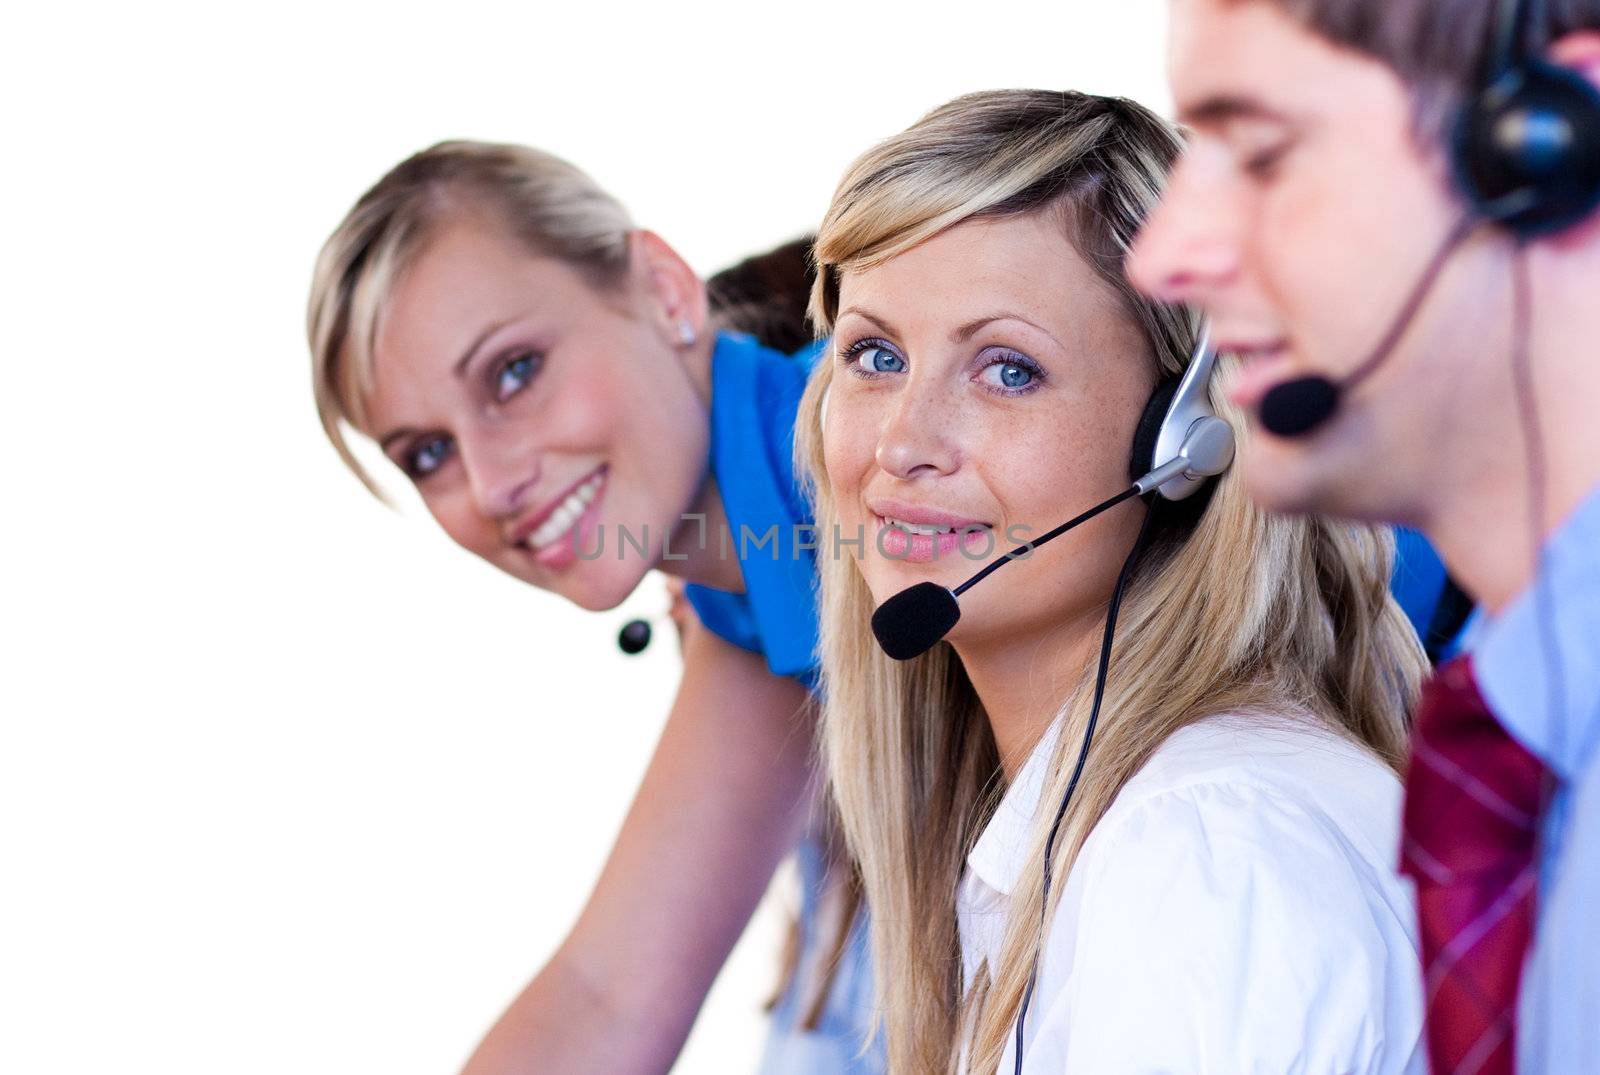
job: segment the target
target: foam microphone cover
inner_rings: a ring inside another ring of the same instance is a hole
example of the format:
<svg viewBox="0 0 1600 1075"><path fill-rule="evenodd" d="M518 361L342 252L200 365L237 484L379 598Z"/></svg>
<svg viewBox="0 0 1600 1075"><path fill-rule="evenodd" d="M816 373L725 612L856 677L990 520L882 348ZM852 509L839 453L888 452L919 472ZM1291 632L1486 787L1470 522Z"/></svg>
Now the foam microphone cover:
<svg viewBox="0 0 1600 1075"><path fill-rule="evenodd" d="M885 653L894 660L909 660L926 652L945 636L960 618L959 602L948 588L931 582L922 582L892 596L874 612L871 623L874 634Z"/></svg>
<svg viewBox="0 0 1600 1075"><path fill-rule="evenodd" d="M635 655L644 651L651 641L652 629L650 623L641 619L634 619L625 624L618 636L618 645L622 652L629 655Z"/></svg>
<svg viewBox="0 0 1600 1075"><path fill-rule="evenodd" d="M1259 412L1260 422L1267 431L1279 437L1297 437L1306 435L1329 419L1338 408L1340 392L1339 386L1324 377L1308 376L1274 386L1263 397Z"/></svg>

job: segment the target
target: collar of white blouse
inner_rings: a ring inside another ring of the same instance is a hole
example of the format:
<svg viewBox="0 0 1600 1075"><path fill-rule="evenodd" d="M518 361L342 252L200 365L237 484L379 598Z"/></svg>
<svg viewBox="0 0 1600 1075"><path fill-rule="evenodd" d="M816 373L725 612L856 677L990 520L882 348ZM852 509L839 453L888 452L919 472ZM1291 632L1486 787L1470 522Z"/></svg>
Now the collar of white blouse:
<svg viewBox="0 0 1600 1075"><path fill-rule="evenodd" d="M1022 870L1027 841L1039 808L1043 782L1049 762L1060 736L1059 717L1049 728L1034 749L1003 797L993 816L967 858L970 873L999 895L1010 896Z"/></svg>
<svg viewBox="0 0 1600 1075"><path fill-rule="evenodd" d="M1039 807L1045 775L1060 736L1059 718L1047 730L1006 792L987 826L967 857L967 870L958 894L958 916L962 939L964 986L970 983L989 952L998 948L1008 904L1024 866L1027 846Z"/></svg>

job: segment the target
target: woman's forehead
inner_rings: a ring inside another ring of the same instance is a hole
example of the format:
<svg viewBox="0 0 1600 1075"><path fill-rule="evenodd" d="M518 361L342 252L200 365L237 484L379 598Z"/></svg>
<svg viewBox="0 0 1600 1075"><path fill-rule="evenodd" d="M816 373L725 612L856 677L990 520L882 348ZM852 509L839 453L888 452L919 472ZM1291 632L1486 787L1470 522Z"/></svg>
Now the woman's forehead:
<svg viewBox="0 0 1600 1075"><path fill-rule="evenodd" d="M1075 249L1056 214L1037 213L1002 217L983 217L965 221L873 267L843 270L840 275L839 318L865 312L883 320L935 319L941 325L962 326L1003 313L1017 314L1056 335L1088 320L1122 316L1110 287Z"/></svg>

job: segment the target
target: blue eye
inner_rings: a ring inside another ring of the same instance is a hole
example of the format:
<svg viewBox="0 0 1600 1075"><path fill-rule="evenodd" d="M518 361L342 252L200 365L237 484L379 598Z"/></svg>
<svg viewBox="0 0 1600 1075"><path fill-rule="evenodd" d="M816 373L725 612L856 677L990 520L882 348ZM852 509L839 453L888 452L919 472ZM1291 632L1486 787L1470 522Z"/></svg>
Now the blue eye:
<svg viewBox="0 0 1600 1075"><path fill-rule="evenodd" d="M1014 389L1023 387L1032 381L1033 374L1022 367L1014 364L1006 363L998 366L1000 382L1006 387Z"/></svg>
<svg viewBox="0 0 1600 1075"><path fill-rule="evenodd" d="M859 370L866 375L903 372L906 366L905 359L877 343L866 342L857 346L851 353L851 358Z"/></svg>
<svg viewBox="0 0 1600 1075"><path fill-rule="evenodd" d="M410 448L404 459L404 468L413 481L428 477L448 460L452 446L451 438L443 436L436 436L423 439Z"/></svg>
<svg viewBox="0 0 1600 1075"><path fill-rule="evenodd" d="M503 402L522 389L537 372L543 361L542 356L532 352L525 352L515 355L499 367L494 379L494 389L495 399L499 402Z"/></svg>
<svg viewBox="0 0 1600 1075"><path fill-rule="evenodd" d="M1043 370L1032 360L1014 352L1007 352L984 367L981 374L987 385L1003 393L1009 394L1029 391L1044 377Z"/></svg>

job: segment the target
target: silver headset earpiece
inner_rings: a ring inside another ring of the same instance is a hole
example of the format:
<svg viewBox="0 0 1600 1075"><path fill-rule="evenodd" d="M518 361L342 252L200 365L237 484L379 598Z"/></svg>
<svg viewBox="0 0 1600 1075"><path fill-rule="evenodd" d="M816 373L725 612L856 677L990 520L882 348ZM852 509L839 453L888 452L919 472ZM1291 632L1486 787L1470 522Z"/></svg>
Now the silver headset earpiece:
<svg viewBox="0 0 1600 1075"><path fill-rule="evenodd" d="M1173 501L1185 499L1200 490L1209 479L1224 472L1231 464L1235 450L1235 438L1231 425L1216 415L1209 398L1209 388L1217 356L1210 344L1210 330L1208 326L1202 328L1191 360L1181 379L1159 430L1152 459L1157 473L1170 463L1182 459L1186 464L1176 476L1164 479L1156 486L1163 498Z"/></svg>
<svg viewBox="0 0 1600 1075"><path fill-rule="evenodd" d="M832 386L831 381L824 392L819 409L819 428L825 432L829 401L831 394Z"/></svg>

